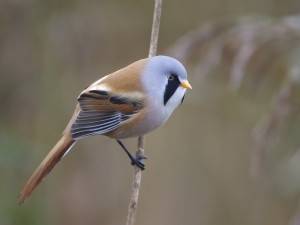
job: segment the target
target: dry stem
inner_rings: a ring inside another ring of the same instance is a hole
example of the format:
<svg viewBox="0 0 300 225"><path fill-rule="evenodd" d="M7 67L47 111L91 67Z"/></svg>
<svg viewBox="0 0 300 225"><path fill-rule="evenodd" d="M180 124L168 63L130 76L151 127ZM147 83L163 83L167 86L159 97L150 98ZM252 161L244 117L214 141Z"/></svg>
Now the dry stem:
<svg viewBox="0 0 300 225"><path fill-rule="evenodd" d="M135 166L134 169L134 177L132 187L130 200L128 208L128 212L126 225L133 225L135 221L138 200L141 183L142 173L141 169ZM160 22L161 10L162 0L155 0L155 3L153 20L151 36L149 52L149 57L152 57L156 55L157 50ZM145 137L141 136L138 139L138 149L136 152L136 156L139 155L144 155L144 138Z"/></svg>
<svg viewBox="0 0 300 225"><path fill-rule="evenodd" d="M251 163L250 172L252 176L257 177L264 171L263 165L267 147L272 140L275 133L283 122L288 116L291 112L294 103L292 102L293 92L299 88L300 82L300 68L296 62L291 68L287 82L283 84L281 89L275 97L274 105L272 111L257 125L253 131L254 141L254 147L252 155Z"/></svg>

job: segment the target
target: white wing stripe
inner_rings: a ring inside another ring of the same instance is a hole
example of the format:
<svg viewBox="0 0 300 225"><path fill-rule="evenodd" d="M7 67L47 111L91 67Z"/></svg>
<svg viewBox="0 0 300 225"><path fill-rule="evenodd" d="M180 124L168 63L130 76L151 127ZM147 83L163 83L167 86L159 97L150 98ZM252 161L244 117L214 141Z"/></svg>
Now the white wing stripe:
<svg viewBox="0 0 300 225"><path fill-rule="evenodd" d="M79 131L82 130L89 130L93 131L95 129L100 129L104 127L110 126L111 124L115 124L116 122L118 123L120 122L120 118L117 119L119 120L114 120L116 119L103 123L98 123L98 124L93 126L93 125L80 126L76 126L76 123L72 129L72 132L75 133L79 130Z"/></svg>

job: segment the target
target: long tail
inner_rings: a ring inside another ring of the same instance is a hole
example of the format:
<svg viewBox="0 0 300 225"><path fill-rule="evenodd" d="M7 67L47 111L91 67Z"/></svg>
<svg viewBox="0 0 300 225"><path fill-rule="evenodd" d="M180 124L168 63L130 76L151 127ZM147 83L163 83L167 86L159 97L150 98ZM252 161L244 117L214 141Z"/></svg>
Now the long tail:
<svg viewBox="0 0 300 225"><path fill-rule="evenodd" d="M54 167L73 145L76 142L70 137L71 136L66 134L62 136L62 137L52 149L34 172L25 185L22 190L19 197L19 204L22 204L26 198L30 196L33 191L39 184L42 180Z"/></svg>

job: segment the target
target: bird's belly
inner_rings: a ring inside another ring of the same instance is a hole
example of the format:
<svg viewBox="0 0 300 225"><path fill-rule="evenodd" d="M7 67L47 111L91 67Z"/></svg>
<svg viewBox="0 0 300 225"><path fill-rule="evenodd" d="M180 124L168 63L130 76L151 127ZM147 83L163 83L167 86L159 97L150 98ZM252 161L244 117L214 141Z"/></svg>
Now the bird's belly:
<svg viewBox="0 0 300 225"><path fill-rule="evenodd" d="M128 121L128 123L125 123L121 126L114 132L113 133L112 137L120 139L140 136L148 133L163 125L168 119L169 118L176 107L175 107L171 109L170 108L158 107L152 106L154 107L149 107L147 111L144 112L140 117L138 114L136 118L131 118L135 121Z"/></svg>
<svg viewBox="0 0 300 225"><path fill-rule="evenodd" d="M138 135L143 134L143 135L152 131L156 129L161 126L167 121L171 114L169 114L160 109L153 109L145 114L144 119L138 124L137 124L136 128Z"/></svg>
<svg viewBox="0 0 300 225"><path fill-rule="evenodd" d="M155 129L162 125L168 118L163 112L154 110L153 110L146 112L142 115L137 115L137 117L133 118L127 122L123 124L109 135L108 136L119 139L134 137L140 136L150 132Z"/></svg>
<svg viewBox="0 0 300 225"><path fill-rule="evenodd" d="M154 100L149 101L148 107L141 112L137 113L134 117L125 122L118 128L107 136L114 138L118 138L118 139L134 137L140 136L150 132L164 124L169 118L175 109L177 108L181 101L183 96L184 96L185 90L179 88L174 94L166 105L162 104L164 103L158 99L162 99L162 97L158 97Z"/></svg>

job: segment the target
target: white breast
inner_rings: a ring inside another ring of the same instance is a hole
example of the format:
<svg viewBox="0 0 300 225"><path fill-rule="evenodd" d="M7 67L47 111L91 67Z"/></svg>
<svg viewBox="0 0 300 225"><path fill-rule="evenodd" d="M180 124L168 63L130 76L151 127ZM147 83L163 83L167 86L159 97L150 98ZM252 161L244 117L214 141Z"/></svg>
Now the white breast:
<svg viewBox="0 0 300 225"><path fill-rule="evenodd" d="M149 132L159 127L165 123L169 118L174 111L180 104L185 92L185 88L179 87L178 88L173 95L169 100L166 105L164 105L163 100L163 94L155 94L149 95L148 100L147 111L143 121L141 123L138 127L139 132L143 133L144 134Z"/></svg>

